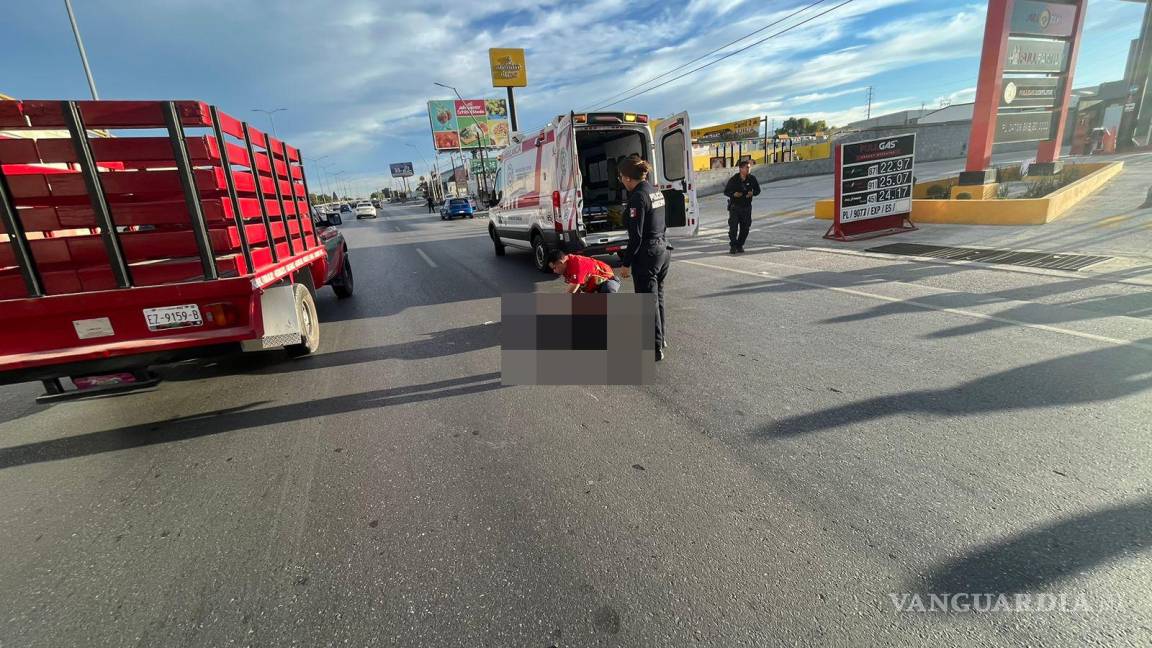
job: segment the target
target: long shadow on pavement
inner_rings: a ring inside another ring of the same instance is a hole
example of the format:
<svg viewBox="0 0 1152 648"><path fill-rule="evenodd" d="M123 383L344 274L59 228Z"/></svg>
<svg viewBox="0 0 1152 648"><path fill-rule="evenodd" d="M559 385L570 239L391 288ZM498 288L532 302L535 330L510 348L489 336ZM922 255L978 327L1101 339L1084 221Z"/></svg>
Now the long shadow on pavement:
<svg viewBox="0 0 1152 648"><path fill-rule="evenodd" d="M237 407L221 409L189 416L66 437L0 449L0 469L85 456L184 440L253 428L380 408L498 390L503 388L498 371L472 376L378 390L262 408L269 401L260 401Z"/></svg>
<svg viewBox="0 0 1152 648"><path fill-rule="evenodd" d="M783 279L769 278L759 281L741 283L721 291L699 295L697 299L709 299L763 293L783 293L822 290L826 287L847 288L855 288L899 282L914 282L921 279L955 274L970 269L957 266L914 263L901 263L903 264L842 272L830 271L817 271L789 275Z"/></svg>
<svg viewBox="0 0 1152 648"><path fill-rule="evenodd" d="M953 593L1010 594L1036 591L1049 584L1072 577L1108 562L1127 557L1134 557L1140 552L1152 549L1152 499L1146 498L1058 521L1035 529L1030 529L983 546L960 558L944 562L932 569L926 582L916 584L934 594Z"/></svg>
<svg viewBox="0 0 1152 648"><path fill-rule="evenodd" d="M415 360L437 358L480 350L498 346L500 342L499 323L487 325L472 325L427 333L423 339L403 343L322 353L294 360L277 351L252 354L242 354L176 365L161 369L160 373L166 381L187 381L232 374L263 375L289 373L300 370L320 369L369 363L387 359Z"/></svg>
<svg viewBox="0 0 1152 648"><path fill-rule="evenodd" d="M1024 301L1103 286L1108 279L1130 279L1129 273L1121 272L1092 278L1074 279L983 293L955 291L933 293L897 302L884 302L861 311L820 320L819 324L842 324L886 317L922 313L928 310L944 308L959 309L1017 301ZM788 293L818 290L824 287L841 288L856 288L894 283L914 283L921 279L943 276L973 270L967 267L913 263L847 272L820 271L791 275L783 279L768 279L738 284L728 289L698 296L702 299L769 293ZM1072 299L1058 303L1038 303L1012 304L1006 309L989 314L1011 320L1040 324L1053 324L1114 316L1145 317L1152 315L1152 296L1144 292L1125 295ZM1014 325L1009 322L987 320L934 332L928 338L945 338L965 335Z"/></svg>
<svg viewBox="0 0 1152 648"><path fill-rule="evenodd" d="M1152 338L1136 343L1065 356L1023 366L966 382L955 387L937 390L910 391L902 394L877 397L819 411L784 418L754 433L753 437L765 440L789 437L857 424L898 414L920 413L941 416L961 416L994 411L1006 411L1069 405L1112 400L1142 392L1152 388L1152 353L1145 347L1152 343Z"/></svg>

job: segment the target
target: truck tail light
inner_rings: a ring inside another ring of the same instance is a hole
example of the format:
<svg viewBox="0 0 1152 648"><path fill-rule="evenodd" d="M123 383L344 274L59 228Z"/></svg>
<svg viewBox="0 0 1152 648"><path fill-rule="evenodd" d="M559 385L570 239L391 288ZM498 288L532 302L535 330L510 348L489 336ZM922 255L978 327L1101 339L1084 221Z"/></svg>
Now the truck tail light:
<svg viewBox="0 0 1152 648"><path fill-rule="evenodd" d="M207 325L223 328L237 323L238 319L236 310L233 304L226 302L203 305L201 309L205 322Z"/></svg>

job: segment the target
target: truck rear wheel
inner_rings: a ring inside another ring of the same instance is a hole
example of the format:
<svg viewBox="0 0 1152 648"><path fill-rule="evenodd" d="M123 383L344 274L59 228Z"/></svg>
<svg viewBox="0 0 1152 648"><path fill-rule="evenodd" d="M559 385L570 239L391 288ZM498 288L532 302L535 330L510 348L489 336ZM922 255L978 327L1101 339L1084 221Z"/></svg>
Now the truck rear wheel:
<svg viewBox="0 0 1152 648"><path fill-rule="evenodd" d="M290 357L299 357L309 355L318 350L320 343L320 327L314 299L310 290L298 282L294 287L294 291L298 317L300 323L301 343L286 346L285 350Z"/></svg>
<svg viewBox="0 0 1152 648"><path fill-rule="evenodd" d="M354 277L347 251L345 251L343 266L340 274L336 277L332 283L333 290L339 299L345 299L351 297L354 292Z"/></svg>

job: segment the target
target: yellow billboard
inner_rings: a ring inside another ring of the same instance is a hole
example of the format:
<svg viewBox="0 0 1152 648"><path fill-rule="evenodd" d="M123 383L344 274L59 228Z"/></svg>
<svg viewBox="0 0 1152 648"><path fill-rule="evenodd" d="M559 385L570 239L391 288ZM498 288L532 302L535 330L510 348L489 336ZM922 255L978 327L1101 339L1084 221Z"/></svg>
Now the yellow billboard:
<svg viewBox="0 0 1152 648"><path fill-rule="evenodd" d="M696 143L700 144L751 139L757 139L760 135L761 118L755 117L747 119L692 130L692 140Z"/></svg>
<svg viewBox="0 0 1152 648"><path fill-rule="evenodd" d="M525 87L527 83L527 75L524 49L510 48L489 48L489 55L492 81L493 87Z"/></svg>

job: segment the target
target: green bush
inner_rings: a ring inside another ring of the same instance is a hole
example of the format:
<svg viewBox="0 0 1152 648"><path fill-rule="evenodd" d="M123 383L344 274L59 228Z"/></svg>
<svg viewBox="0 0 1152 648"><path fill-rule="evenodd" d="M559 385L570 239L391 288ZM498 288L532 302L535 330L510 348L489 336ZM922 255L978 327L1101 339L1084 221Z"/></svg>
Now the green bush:
<svg viewBox="0 0 1152 648"><path fill-rule="evenodd" d="M936 184L928 187L926 191L926 197L929 199L947 199L949 194L949 186Z"/></svg>
<svg viewBox="0 0 1152 648"><path fill-rule="evenodd" d="M1038 180L1028 182L1028 187L1025 193L1025 197L1030 198L1042 198L1084 177L1085 173L1081 169L1075 168L1070 168L1057 175Z"/></svg>

